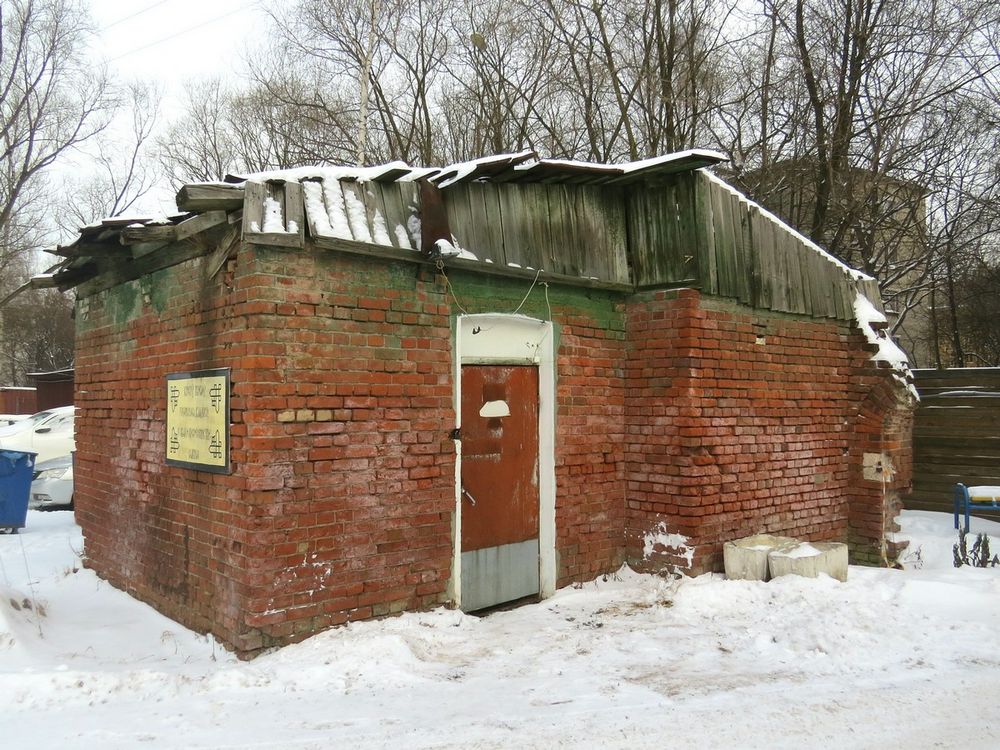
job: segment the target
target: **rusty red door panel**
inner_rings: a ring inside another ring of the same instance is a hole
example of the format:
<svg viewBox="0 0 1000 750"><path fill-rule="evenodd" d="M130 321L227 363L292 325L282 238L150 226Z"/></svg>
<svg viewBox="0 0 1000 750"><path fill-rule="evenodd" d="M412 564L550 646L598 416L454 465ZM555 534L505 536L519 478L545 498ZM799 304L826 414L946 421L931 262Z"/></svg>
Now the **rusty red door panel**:
<svg viewBox="0 0 1000 750"><path fill-rule="evenodd" d="M539 525L538 454L538 369L531 366L468 365L462 368L461 411L463 509L462 513L461 546L464 552L510 544L537 538ZM481 416L486 404L491 404L486 413L500 413L509 408L509 416Z"/></svg>

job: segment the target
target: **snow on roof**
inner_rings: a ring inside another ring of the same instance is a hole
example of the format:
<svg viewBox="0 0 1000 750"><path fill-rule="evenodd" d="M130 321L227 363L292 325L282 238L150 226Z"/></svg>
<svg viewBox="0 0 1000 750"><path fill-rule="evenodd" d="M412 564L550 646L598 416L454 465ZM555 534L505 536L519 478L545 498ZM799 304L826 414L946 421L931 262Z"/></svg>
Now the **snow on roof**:
<svg viewBox="0 0 1000 750"><path fill-rule="evenodd" d="M530 181L528 175L543 168L548 175L564 167L566 173L563 177L572 178L580 171L591 171L596 180L633 175L638 179L641 173L674 166L673 172L686 168L690 169L727 160L720 152L702 149L689 149L682 151L632 162L613 164L557 159L540 159L533 150L492 155L441 167L413 167L400 160L373 167L333 166L311 166L265 171L244 175L230 175L223 184L231 185L248 181L264 182L268 181L299 182L314 180L343 180L361 182L384 180L402 182L429 179L442 189L475 179L486 179L508 171L522 175L517 181ZM697 163L683 165L693 160Z"/></svg>
<svg viewBox="0 0 1000 750"><path fill-rule="evenodd" d="M624 173L635 172L650 168L669 164L691 158L701 158L720 162L727 161L727 157L716 151L700 149L690 149L682 151L632 162L620 165Z"/></svg>
<svg viewBox="0 0 1000 750"><path fill-rule="evenodd" d="M637 161L618 164L603 164L576 160L558 159L538 159L516 166L514 170L530 170L538 164L542 163L554 166L562 166L582 169L587 168L604 167L617 170L624 174L652 167L669 164L694 157L721 162L728 159L719 152L702 149L690 149Z"/></svg>
<svg viewBox="0 0 1000 750"><path fill-rule="evenodd" d="M904 351L896 344L891 339L882 326L887 323L887 319L864 294L858 291L854 303L854 314L859 328L869 343L878 348L870 359L876 362L885 362L893 371L895 376L907 389L915 399L919 401L919 396L914 385L908 357Z"/></svg>
<svg viewBox="0 0 1000 750"><path fill-rule="evenodd" d="M442 179L436 183L439 188L444 188L464 181L472 176L482 168L495 165L505 166L512 164L516 165L529 159L533 159L537 163L537 157L535 152L526 150L519 153L494 155L451 165L441 170Z"/></svg>
<svg viewBox="0 0 1000 750"><path fill-rule="evenodd" d="M374 181L394 172L406 172L394 177L394 181L414 181L440 172L439 168L429 168L411 167L400 160L373 167L337 166L310 166L258 172L244 175L234 175L223 185L232 186L234 182L244 182L249 181L262 182L271 181L300 182L312 180L341 180L361 182Z"/></svg>

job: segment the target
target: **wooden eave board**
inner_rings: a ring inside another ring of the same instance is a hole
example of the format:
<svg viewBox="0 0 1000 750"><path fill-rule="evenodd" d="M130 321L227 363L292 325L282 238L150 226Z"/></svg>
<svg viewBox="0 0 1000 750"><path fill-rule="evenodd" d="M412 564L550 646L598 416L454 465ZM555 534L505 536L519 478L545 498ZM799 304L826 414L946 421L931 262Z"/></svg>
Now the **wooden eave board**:
<svg viewBox="0 0 1000 750"><path fill-rule="evenodd" d="M498 188L498 199L500 211L500 219L499 228L502 234L506 265L515 264L522 268L538 265L538 260L532 256L529 244L531 240L527 225L528 223L527 211L519 187L500 184Z"/></svg>
<svg viewBox="0 0 1000 750"><path fill-rule="evenodd" d="M490 181L525 183L564 183L603 178L622 174L622 168L611 165L560 164L542 160L526 168L511 168L492 177Z"/></svg>
<svg viewBox="0 0 1000 750"><path fill-rule="evenodd" d="M735 278L734 283L736 297L742 304L751 304L752 296L752 289L750 267L750 259L748 249L748 234L746 226L748 219L745 204L736 192L728 192L725 197L729 205L729 217L731 224L730 228L733 244Z"/></svg>
<svg viewBox="0 0 1000 750"><path fill-rule="evenodd" d="M460 185L475 180L489 179L493 175L502 173L514 166L536 157L532 151L518 154L506 155L480 160L472 170L453 182L448 182L455 178L466 164L457 164L442 168L440 172L426 179L432 183L446 189ZM448 183L446 186L441 183Z"/></svg>
<svg viewBox="0 0 1000 750"><path fill-rule="evenodd" d="M521 189L521 196L528 210L525 213L525 228L528 239L531 260L530 264L536 269L544 269L559 273L567 273L567 257L574 248L566 247L557 255L551 252L552 246L551 223L559 221L558 215L553 215L552 211L559 211L558 207L549 204L548 186L534 185L524 185ZM555 255L559 260L553 265L546 264L546 258Z"/></svg>
<svg viewBox="0 0 1000 750"><path fill-rule="evenodd" d="M740 270L738 264L731 202L728 199L728 195L721 189L710 190L715 240L716 258L719 281L719 293L723 296L734 298L739 298L737 279Z"/></svg>
<svg viewBox="0 0 1000 750"><path fill-rule="evenodd" d="M654 288L659 285L674 286L679 284L702 285L700 270L706 265L708 238L705 223L709 219L696 212L695 206L684 203L693 200L690 181L674 180L653 188L637 184L629 187L626 200L628 249L635 283L641 288ZM604 192L608 189L596 187L592 190Z"/></svg>
<svg viewBox="0 0 1000 750"><path fill-rule="evenodd" d="M374 177L372 181L380 183L394 183L403 177L407 177L413 173L412 169L396 167L389 169L375 177Z"/></svg>

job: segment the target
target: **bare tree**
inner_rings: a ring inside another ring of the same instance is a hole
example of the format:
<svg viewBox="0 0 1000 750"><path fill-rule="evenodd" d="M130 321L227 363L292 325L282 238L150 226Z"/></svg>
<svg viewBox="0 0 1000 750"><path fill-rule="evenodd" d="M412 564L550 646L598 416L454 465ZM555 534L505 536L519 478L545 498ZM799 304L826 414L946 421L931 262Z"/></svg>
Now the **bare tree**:
<svg viewBox="0 0 1000 750"><path fill-rule="evenodd" d="M947 165L966 136L955 128L956 114L972 100L982 100L985 83L996 73L998 60L988 41L1000 22L995 6L979 0L951 3L934 0L764 0L750 20L755 33L733 43L730 81L724 101L713 124L722 148L733 154L734 177L744 189L852 265L876 276L897 334L914 340L924 334L906 330L908 317L918 316L941 273L941 197L948 189Z"/></svg>
<svg viewBox="0 0 1000 750"><path fill-rule="evenodd" d="M477 156L535 148L545 149L547 129L539 123L540 111L555 89L551 81L551 48L544 43L531 11L517 0L494 0L490 2L469 3L457 9L451 21L451 35L455 40L448 63L448 77L442 88L444 131L447 141L442 150L448 160L461 160Z"/></svg>
<svg viewBox="0 0 1000 750"><path fill-rule="evenodd" d="M74 323L72 319L73 301L69 296L53 289L30 289L0 309L0 322L7 333L0 342L1 373L5 383L11 385L29 385L25 373L60 369L72 365L74 354Z"/></svg>
<svg viewBox="0 0 1000 750"><path fill-rule="evenodd" d="M352 102L351 109L365 124L354 131L355 140L364 132L363 151L367 161L401 159L414 163L436 162L436 122L440 113L439 86L450 44L447 29L452 0L302 0L285 11L271 14L287 45L298 52L303 66L310 68L320 85L315 101L325 101L332 90L334 103ZM327 107L326 111L339 120L343 114Z"/></svg>
<svg viewBox="0 0 1000 750"><path fill-rule="evenodd" d="M92 139L106 127L113 104L105 75L84 57L87 23L77 4L68 0L1 0L0 5L0 235L6 244L5 255L29 248L19 235L26 222L25 214L43 208L38 201L40 182L46 170L70 150Z"/></svg>
<svg viewBox="0 0 1000 750"><path fill-rule="evenodd" d="M153 187L160 175L150 154L153 133L158 121L160 92L149 85L134 82L125 86L118 95L120 108L130 115L125 132L117 133L110 129L95 139L96 152L91 156L93 172L80 179L67 178L68 191L60 191L56 196L56 222L65 234L72 235L82 226L102 218L123 215L135 206Z"/></svg>
<svg viewBox="0 0 1000 750"><path fill-rule="evenodd" d="M377 162L398 159L425 165L530 147L546 155L609 162L635 159L697 146L718 148L732 156L732 176L750 193L847 262L877 276L898 335L916 337L903 324L943 300L958 304L948 289L975 258L966 249L977 244L972 226L982 229L987 190L973 175L997 147L969 139L976 128L958 124L968 111L996 122L995 109L982 109L1000 93L1000 15L990 0L762 0L753 5L725 0L419 0L301 0L272 14L283 42L252 60L248 82L228 90L216 82L195 90L186 115L163 143L165 162L186 179L214 179L225 173L315 163ZM956 310L949 319L951 348L962 358ZM945 320L937 315L931 323L943 330ZM980 219L969 221L974 206Z"/></svg>
<svg viewBox="0 0 1000 750"><path fill-rule="evenodd" d="M157 149L160 163L175 187L185 182L218 180L226 173L248 167L239 160L236 137L231 128L228 113L231 106L231 93L219 78L190 83L186 88L185 114L170 124L169 128L157 140Z"/></svg>

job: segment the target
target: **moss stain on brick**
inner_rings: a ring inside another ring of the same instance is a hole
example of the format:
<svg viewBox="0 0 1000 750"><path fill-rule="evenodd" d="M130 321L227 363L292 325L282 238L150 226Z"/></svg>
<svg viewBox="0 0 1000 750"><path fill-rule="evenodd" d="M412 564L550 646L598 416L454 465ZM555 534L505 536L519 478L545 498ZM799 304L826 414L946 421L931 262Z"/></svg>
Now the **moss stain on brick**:
<svg viewBox="0 0 1000 750"><path fill-rule="evenodd" d="M162 314L166 309L177 284L174 269L165 269L143 277L140 281L144 301L148 301L158 314Z"/></svg>
<svg viewBox="0 0 1000 750"><path fill-rule="evenodd" d="M532 279L515 279L462 272L450 271L448 276L458 302L469 313L512 313L520 306L519 314L545 320L551 319L559 320L569 313L581 314L593 320L596 326L611 332L624 332L625 318L621 305L625 297L620 293L601 289L577 288L552 284L548 285L548 302L546 302L546 288L540 281L532 287ZM456 309L455 299L451 298L452 307Z"/></svg>
<svg viewBox="0 0 1000 750"><path fill-rule="evenodd" d="M123 327L137 317L141 292L139 282L131 281L116 286L106 291L106 306L112 320L117 327Z"/></svg>

